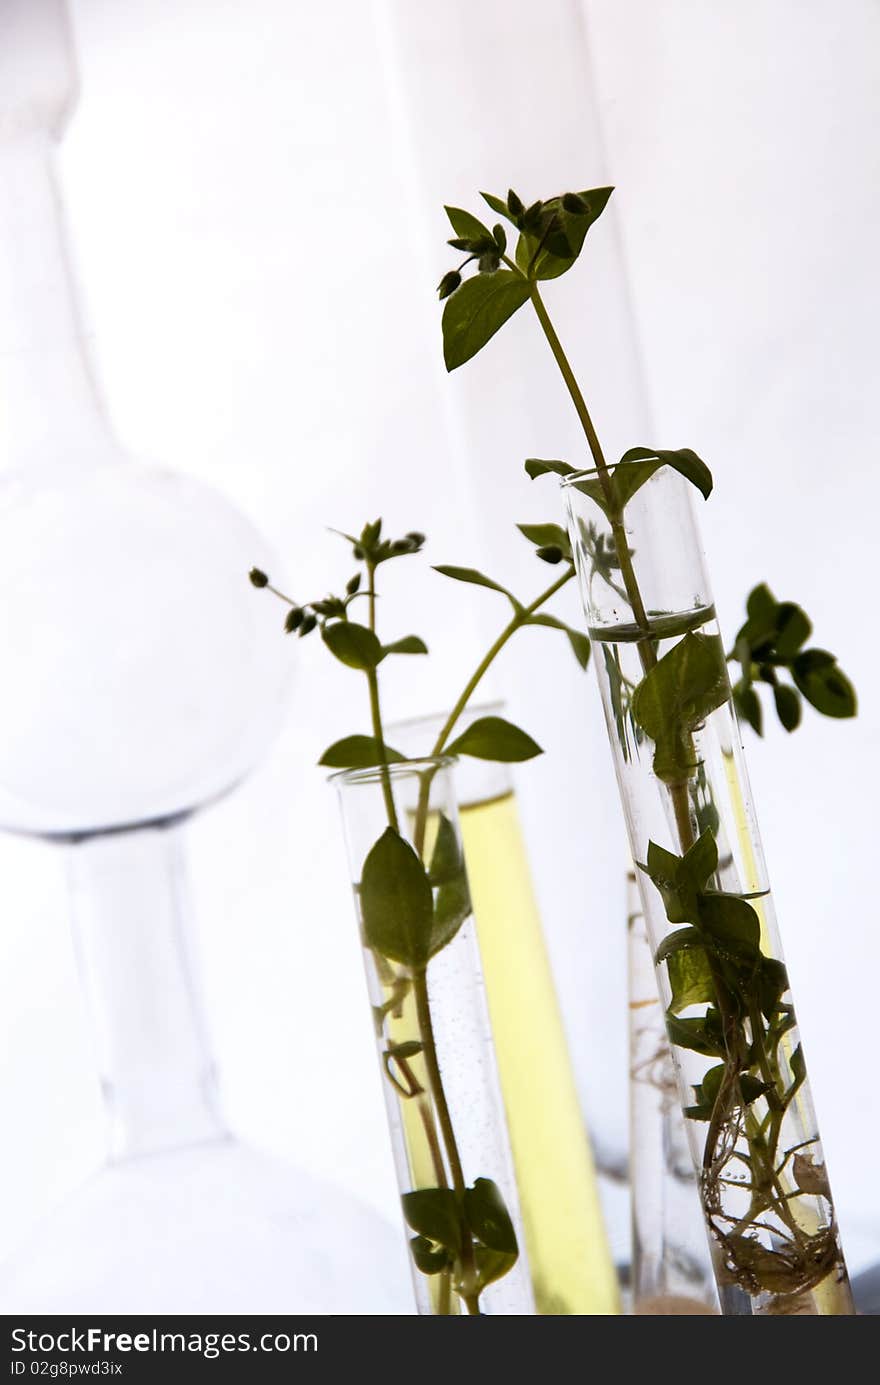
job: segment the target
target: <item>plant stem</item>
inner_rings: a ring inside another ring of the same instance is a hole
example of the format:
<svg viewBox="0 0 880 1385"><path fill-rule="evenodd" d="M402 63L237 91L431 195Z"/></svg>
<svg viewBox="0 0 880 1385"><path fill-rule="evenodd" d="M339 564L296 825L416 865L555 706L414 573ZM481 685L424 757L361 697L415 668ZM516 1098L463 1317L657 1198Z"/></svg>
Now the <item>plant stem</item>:
<svg viewBox="0 0 880 1385"><path fill-rule="evenodd" d="M377 672L374 667L366 672L368 682L372 729L379 757L383 795L389 822L395 831L399 831L399 822L395 804L384 739ZM370 562L367 567L368 577L369 617L369 628L375 634L375 566Z"/></svg>
<svg viewBox="0 0 880 1385"><path fill-rule="evenodd" d="M459 1198L463 1198L466 1186L452 1121L442 1081L436 1049L427 983L426 970L420 970L413 975L413 988L426 1068L440 1127L446 1147L453 1187ZM469 1314L479 1314L479 1295L475 1292L476 1276L472 1241L466 1233L463 1238L462 1255L463 1281L473 1286L462 1293Z"/></svg>
<svg viewBox="0 0 880 1385"><path fill-rule="evenodd" d="M610 472L585 400L545 306L536 282L530 280L530 293L532 304L573 403L588 443L597 471L597 475L605 497L608 516L614 537L617 559L631 608L637 624L645 632L645 638L639 642L640 657L646 672L656 663L656 654L650 638L650 626L633 567L621 513L617 502Z"/></svg>
<svg viewBox="0 0 880 1385"><path fill-rule="evenodd" d="M493 643L470 677L451 711L438 736L431 753L436 756L442 753L457 722L477 687L495 659L515 633L524 625L528 623L528 619L575 575L574 566L569 566L565 572L557 579L528 606L517 611Z"/></svg>
<svg viewBox="0 0 880 1385"><path fill-rule="evenodd" d="M426 969L413 973L412 981L419 1033L434 1111L418 1098L420 1114L430 1150L438 1187L448 1186L434 1120L435 1111L442 1136L454 1189L460 1199L464 1196L465 1184L461 1161L438 1060L428 990ZM386 811L390 826L399 833L399 821L394 800L385 746L377 673L374 668L367 670L372 726L380 756L380 772ZM473 1243L466 1229L463 1233L461 1255L463 1274L462 1296L469 1314L480 1314ZM375 565L368 564L369 627L375 634ZM439 1310L442 1315L449 1312L449 1279L445 1275L441 1287ZM425 826L422 822L421 837L423 843ZM417 820L416 836L420 828ZM418 845L419 856L423 848Z"/></svg>

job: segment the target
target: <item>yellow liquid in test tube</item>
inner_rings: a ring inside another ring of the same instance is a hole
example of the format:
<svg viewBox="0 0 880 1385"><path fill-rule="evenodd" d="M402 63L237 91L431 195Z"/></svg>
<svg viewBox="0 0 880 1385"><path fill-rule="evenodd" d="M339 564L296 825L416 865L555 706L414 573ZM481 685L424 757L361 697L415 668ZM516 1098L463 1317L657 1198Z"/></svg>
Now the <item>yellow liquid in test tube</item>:
<svg viewBox="0 0 880 1385"><path fill-rule="evenodd" d="M538 1312L547 1315L617 1314L620 1310L617 1279L604 1227L594 1164L582 1117L532 885L514 795L510 792L460 808L461 828L494 1039Z"/></svg>

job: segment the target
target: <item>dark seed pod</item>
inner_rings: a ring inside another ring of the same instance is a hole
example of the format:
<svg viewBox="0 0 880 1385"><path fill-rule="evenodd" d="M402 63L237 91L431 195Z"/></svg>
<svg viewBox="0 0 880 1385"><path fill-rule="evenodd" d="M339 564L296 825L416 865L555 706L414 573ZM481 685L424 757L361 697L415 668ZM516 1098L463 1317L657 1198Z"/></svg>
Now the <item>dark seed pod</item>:
<svg viewBox="0 0 880 1385"><path fill-rule="evenodd" d="M417 531L409 531L406 536L414 544L420 548L426 541L426 537L424 534Z"/></svg>
<svg viewBox="0 0 880 1385"><path fill-rule="evenodd" d="M346 593L349 595L354 595L359 589L361 581L361 574L357 572L349 581L346 585Z"/></svg>
<svg viewBox="0 0 880 1385"><path fill-rule="evenodd" d="M305 613L301 607L293 607L287 614L284 624L284 628L287 633L292 633L298 629L302 624L304 619Z"/></svg>
<svg viewBox="0 0 880 1385"><path fill-rule="evenodd" d="M538 232L541 227L543 204L540 200L530 206L523 214L522 218L523 228L528 231Z"/></svg>
<svg viewBox="0 0 880 1385"><path fill-rule="evenodd" d="M354 546L353 551L353 555L356 560L361 561L363 560L365 556L364 550L359 544Z"/></svg>
<svg viewBox="0 0 880 1385"><path fill-rule="evenodd" d="M461 285L462 277L458 271L451 271L444 275L439 284L437 290L440 300L447 298Z"/></svg>
<svg viewBox="0 0 880 1385"><path fill-rule="evenodd" d="M578 195L573 193L566 193L562 198L562 206L565 211L571 214L578 215L585 215L589 210L588 206L585 200Z"/></svg>
<svg viewBox="0 0 880 1385"><path fill-rule="evenodd" d="M391 545L391 553L395 555L401 555L415 551L415 546L412 540L408 538L404 538L393 541Z"/></svg>
<svg viewBox="0 0 880 1385"><path fill-rule="evenodd" d="M564 556L562 551L557 545L547 545L536 549L537 556L543 560L551 564L558 564Z"/></svg>
<svg viewBox="0 0 880 1385"><path fill-rule="evenodd" d="M299 628L299 638L307 635L313 631L317 623L317 616L312 612L308 612L304 617Z"/></svg>
<svg viewBox="0 0 880 1385"><path fill-rule="evenodd" d="M499 252L503 254L506 250L507 246L507 238L506 233L502 225L498 224L493 229L494 238Z"/></svg>
<svg viewBox="0 0 880 1385"><path fill-rule="evenodd" d="M267 586L269 580L267 574L255 567L249 571L249 580L255 588L263 588Z"/></svg>
<svg viewBox="0 0 880 1385"><path fill-rule="evenodd" d="M525 210L524 204L514 191L509 189L507 199L507 206L511 216L516 218L522 216Z"/></svg>

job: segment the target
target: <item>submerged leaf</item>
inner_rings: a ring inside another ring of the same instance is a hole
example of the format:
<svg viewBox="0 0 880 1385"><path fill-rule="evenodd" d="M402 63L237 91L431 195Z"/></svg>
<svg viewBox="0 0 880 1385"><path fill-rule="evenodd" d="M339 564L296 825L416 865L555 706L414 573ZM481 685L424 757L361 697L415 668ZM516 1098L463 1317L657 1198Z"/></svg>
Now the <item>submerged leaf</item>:
<svg viewBox="0 0 880 1385"><path fill-rule="evenodd" d="M794 1155L793 1162L794 1179L799 1189L804 1193L822 1196L830 1200L831 1194L826 1168L824 1164L815 1164L811 1156L799 1153Z"/></svg>
<svg viewBox="0 0 880 1385"><path fill-rule="evenodd" d="M491 1249L516 1255L518 1246L514 1227L500 1190L494 1182L487 1178L478 1178L472 1187L465 1190L463 1203L466 1220L474 1237Z"/></svg>
<svg viewBox="0 0 880 1385"><path fill-rule="evenodd" d="M695 769L694 752L691 735L694 729L728 699L729 685L722 646L717 636L689 632L645 675L633 694L632 707L634 718L655 744L653 767L657 777L668 783L679 783L689 778Z"/></svg>
<svg viewBox="0 0 880 1385"><path fill-rule="evenodd" d="M434 900L427 872L417 853L392 827L388 827L367 855L362 872L360 895L365 940L368 946L387 958L415 968L426 966L430 955L434 908Z"/></svg>
<svg viewBox="0 0 880 1385"><path fill-rule="evenodd" d="M422 1237L456 1254L460 1251L462 1243L462 1218L456 1194L450 1188L430 1188L417 1190L403 1194L401 1199L404 1216L408 1225Z"/></svg>

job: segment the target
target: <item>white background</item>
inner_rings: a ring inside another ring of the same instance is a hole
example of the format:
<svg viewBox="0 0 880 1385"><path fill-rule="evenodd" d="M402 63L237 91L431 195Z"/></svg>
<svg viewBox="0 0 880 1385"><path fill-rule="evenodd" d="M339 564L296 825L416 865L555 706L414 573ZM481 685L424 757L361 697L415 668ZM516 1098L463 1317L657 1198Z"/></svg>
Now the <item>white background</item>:
<svg viewBox="0 0 880 1385"><path fill-rule="evenodd" d="M324 526L353 528L380 512L393 530L425 529L431 561L474 563L529 594L547 577L511 526L516 519L560 518L554 489L532 489L520 470L525 455L580 456L574 421L545 351L524 311L472 365L446 378L433 286L450 263L441 201L477 207L477 189L516 186L527 199L613 181L618 188L578 267L547 294L611 452L636 443L694 447L714 468L717 493L700 515L724 629L734 633L746 591L759 579L803 603L862 693L858 723L828 724L808 711L801 731L748 741L754 786L841 1218L855 1266L880 1251L874 1047L878 951L874 896L877 661L873 628L878 278L880 9L874 0L609 0L419 4L256 0L75 0L73 10L84 92L61 158L69 221L108 409L127 448L214 484L247 513L283 558L283 581L301 595L316 595L350 575L346 555ZM285 734L247 786L191 825L191 872L209 1010L230 1120L254 1143L336 1178L394 1215L394 1188L335 803L313 763L328 740L366 725L357 682L311 641L289 643L296 674ZM613 1149L624 1143L623 837L595 689L549 632L532 631L505 658L491 686L548 751L516 776L530 853L586 1109L597 1137ZM0 844L0 1090L9 1132L0 1149L0 1223L9 1242L101 1159L100 1107L70 946L61 851L9 839ZM396 634L418 629L432 647L430 668L401 663L387 682L391 715L437 710L452 697L502 619L492 595L446 584L419 561L401 573L385 601Z"/></svg>

